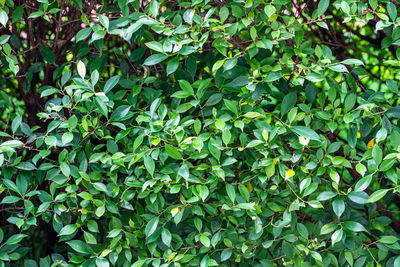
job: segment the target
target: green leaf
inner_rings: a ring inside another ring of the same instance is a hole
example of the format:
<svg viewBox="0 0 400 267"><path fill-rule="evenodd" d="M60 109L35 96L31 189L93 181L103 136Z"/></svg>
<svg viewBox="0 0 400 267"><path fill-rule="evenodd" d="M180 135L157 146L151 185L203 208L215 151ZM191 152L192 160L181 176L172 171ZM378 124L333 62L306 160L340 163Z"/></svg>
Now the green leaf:
<svg viewBox="0 0 400 267"><path fill-rule="evenodd" d="M256 118L260 116L261 116L261 114L257 112L248 112L242 116L245 116L243 117L250 118Z"/></svg>
<svg viewBox="0 0 400 267"><path fill-rule="evenodd" d="M320 193L318 197L317 198L318 201L325 201L330 199L336 196L337 194L336 192L328 191L323 191L325 192Z"/></svg>
<svg viewBox="0 0 400 267"><path fill-rule="evenodd" d="M167 63L167 69L166 67L167 73L167 75L169 75L173 73L178 69L179 65L179 61L178 57L176 57L172 59Z"/></svg>
<svg viewBox="0 0 400 267"><path fill-rule="evenodd" d="M279 80L281 77L282 79L282 73L279 71L275 71L277 72L271 72L264 80L264 81L269 83Z"/></svg>
<svg viewBox="0 0 400 267"><path fill-rule="evenodd" d="M68 132L64 133L62 137L62 141L63 145L66 145L70 143L73 139L73 134L71 132Z"/></svg>
<svg viewBox="0 0 400 267"><path fill-rule="evenodd" d="M197 230L198 231L200 232L202 228L203 222L202 224L202 220L198 217L195 217L194 220L194 224Z"/></svg>
<svg viewBox="0 0 400 267"><path fill-rule="evenodd" d="M191 94L191 93L183 91L178 91L176 92L170 96L177 98L186 98L192 95Z"/></svg>
<svg viewBox="0 0 400 267"><path fill-rule="evenodd" d="M1 35L0 38L0 45L4 44L8 42L11 36L9 35Z"/></svg>
<svg viewBox="0 0 400 267"><path fill-rule="evenodd" d="M355 59L348 59L341 61L342 64L353 65L364 65L364 64L361 60Z"/></svg>
<svg viewBox="0 0 400 267"><path fill-rule="evenodd" d="M5 28L8 21L8 15L2 8L0 11L0 22Z"/></svg>
<svg viewBox="0 0 400 267"><path fill-rule="evenodd" d="M393 107L387 110L385 114L391 117L396 118L400 118L400 108L398 105L397 107Z"/></svg>
<svg viewBox="0 0 400 267"><path fill-rule="evenodd" d="M156 65L157 64L163 61L168 58L168 56L163 54L155 54L149 57L144 61L143 65L148 66Z"/></svg>
<svg viewBox="0 0 400 267"><path fill-rule="evenodd" d="M296 103L297 99L297 94L293 92L294 93L290 93L285 96L282 101L281 112L281 116L283 116L293 108Z"/></svg>
<svg viewBox="0 0 400 267"><path fill-rule="evenodd" d="M166 228L163 228L161 236L162 238L163 243L168 247L170 247L171 242L172 238L170 231Z"/></svg>
<svg viewBox="0 0 400 267"><path fill-rule="evenodd" d="M109 28L109 18L107 16L100 14L98 17L100 23L107 29Z"/></svg>
<svg viewBox="0 0 400 267"><path fill-rule="evenodd" d="M266 5L264 9L264 12L268 15L266 16L270 17L274 14L276 13L276 10L275 6L271 5Z"/></svg>
<svg viewBox="0 0 400 267"><path fill-rule="evenodd" d="M350 93L352 94L347 95L345 99L344 106L345 111L350 111L354 106L356 102L356 95L354 93Z"/></svg>
<svg viewBox="0 0 400 267"><path fill-rule="evenodd" d="M376 164L378 165L382 162L383 152L381 148L377 145L375 145L372 150L372 156Z"/></svg>
<svg viewBox="0 0 400 267"><path fill-rule="evenodd" d="M204 202L208 196L209 195L209 191L208 187L203 185L200 185L196 187L200 197L203 201Z"/></svg>
<svg viewBox="0 0 400 267"><path fill-rule="evenodd" d="M235 101L230 100L226 99L224 99L225 106L237 116L239 115L238 107L238 103Z"/></svg>
<svg viewBox="0 0 400 267"><path fill-rule="evenodd" d="M200 242L204 245L202 246L209 247L210 247L210 239L206 236L204 235L200 235L200 239L199 237Z"/></svg>
<svg viewBox="0 0 400 267"><path fill-rule="evenodd" d="M23 234L15 234L10 237L9 237L5 243L7 245L12 245L17 244L24 238L28 236L29 235Z"/></svg>
<svg viewBox="0 0 400 267"><path fill-rule="evenodd" d="M91 254L93 253L93 249L87 244L79 240L73 240L66 242L72 249L79 253L84 254Z"/></svg>
<svg viewBox="0 0 400 267"><path fill-rule="evenodd" d="M152 175L150 176L154 176L155 167L155 163L153 159L151 157L147 156L144 159L144 163L146 170Z"/></svg>
<svg viewBox="0 0 400 267"><path fill-rule="evenodd" d="M145 233L146 237L148 237L152 235L156 230L159 222L159 217L155 217L151 219L147 224L145 228Z"/></svg>
<svg viewBox="0 0 400 267"><path fill-rule="evenodd" d="M333 71L341 73L344 72L348 72L347 68L345 68L347 67L341 64L336 64L334 65L328 67L328 68Z"/></svg>
<svg viewBox="0 0 400 267"><path fill-rule="evenodd" d="M222 7L219 12L219 17L222 22L223 22L228 18L229 14L229 10L226 6L222 6Z"/></svg>
<svg viewBox="0 0 400 267"><path fill-rule="evenodd" d="M74 225L67 225L62 228L59 233L59 236L70 235L74 233L78 229L77 226L73 224Z"/></svg>
<svg viewBox="0 0 400 267"><path fill-rule="evenodd" d="M48 89L47 89L41 92L41 97L43 97L48 96L53 94L61 92L58 89L54 88L50 88Z"/></svg>
<svg viewBox="0 0 400 267"><path fill-rule="evenodd" d="M168 144L165 144L165 148L167 153L171 158L176 159L183 159L183 158L180 152L174 147Z"/></svg>
<svg viewBox="0 0 400 267"><path fill-rule="evenodd" d="M230 82L225 85L225 87L228 87L239 88L249 84L250 81L249 77L245 76L239 76Z"/></svg>
<svg viewBox="0 0 400 267"><path fill-rule="evenodd" d="M187 165L186 164L182 164L178 171L178 175L182 176L185 180L188 180L189 176L189 169Z"/></svg>
<svg viewBox="0 0 400 267"><path fill-rule="evenodd" d="M328 223L330 224L326 224L321 228L320 233L322 235L328 234L337 229L337 225L333 223Z"/></svg>
<svg viewBox="0 0 400 267"><path fill-rule="evenodd" d="M228 260L231 256L232 254L232 250L230 249L224 249L221 254L221 262Z"/></svg>
<svg viewBox="0 0 400 267"><path fill-rule="evenodd" d="M311 140L320 141L320 138L317 133L313 130L307 127L303 126L294 126L290 128L299 135L304 137L305 138L310 138Z"/></svg>
<svg viewBox="0 0 400 267"><path fill-rule="evenodd" d="M315 99L317 93L316 92L315 86L311 83L308 83L306 87L305 88L305 92L307 100L309 103L313 103Z"/></svg>
<svg viewBox="0 0 400 267"><path fill-rule="evenodd" d="M13 134L14 133L15 133L20 126L22 122L22 116L18 115L12 120L11 129Z"/></svg>
<svg viewBox="0 0 400 267"><path fill-rule="evenodd" d="M400 266L400 256L397 256L394 262L394 266Z"/></svg>
<svg viewBox="0 0 400 267"><path fill-rule="evenodd" d="M104 87L104 93L106 94L114 88L119 81L120 80L120 76L114 76L110 78L106 83Z"/></svg>
<svg viewBox="0 0 400 267"><path fill-rule="evenodd" d="M399 240L400 239L394 236L383 236L381 237L380 237L378 241L379 243L388 244L393 244Z"/></svg>
<svg viewBox="0 0 400 267"><path fill-rule="evenodd" d="M338 217L342 217L341 216L345 210L346 206L345 207L345 202L341 199L337 198L339 199L335 199L332 203L332 206L333 210Z"/></svg>
<svg viewBox="0 0 400 267"><path fill-rule="evenodd" d="M251 210L255 210L255 207L250 203L240 203L235 206L236 207L240 209Z"/></svg>
<svg viewBox="0 0 400 267"><path fill-rule="evenodd" d="M98 70L94 70L91 74L91 77L90 77L93 87L96 85L99 79L99 74Z"/></svg>
<svg viewBox="0 0 400 267"><path fill-rule="evenodd" d="M183 91L184 91L190 94L190 95L194 95L194 92L192 87L188 81L184 80L178 80L179 84Z"/></svg>
<svg viewBox="0 0 400 267"><path fill-rule="evenodd" d="M311 251L311 255L320 266L324 264L323 263L322 256L316 251Z"/></svg>
<svg viewBox="0 0 400 267"><path fill-rule="evenodd" d="M344 222L344 224L345 228L353 232L360 232L364 231L367 232L367 231L363 225L357 222L351 221L348 221Z"/></svg>
<svg viewBox="0 0 400 267"><path fill-rule="evenodd" d="M386 84L389 90L397 94L399 92L397 83L393 80L391 79L387 79L386 82Z"/></svg>
<svg viewBox="0 0 400 267"><path fill-rule="evenodd" d="M119 236L120 232L121 234L121 229L114 229L110 231L107 236L109 238L113 238Z"/></svg>
<svg viewBox="0 0 400 267"><path fill-rule="evenodd" d="M161 53L164 53L164 51L163 47L161 43L154 41L150 41L152 42L147 42L145 45L151 49Z"/></svg>
<svg viewBox="0 0 400 267"><path fill-rule="evenodd" d="M61 172L67 177L69 177L70 173L70 169L69 165L65 162L62 162L60 165Z"/></svg>
<svg viewBox="0 0 400 267"><path fill-rule="evenodd" d="M222 100L223 94L217 93L218 94L213 94L212 96L208 98L207 103L206 101L205 106L213 106L217 104Z"/></svg>
<svg viewBox="0 0 400 267"><path fill-rule="evenodd" d="M92 183L93 186L96 190L107 193L108 190L107 189L106 185L103 185L105 184L98 182L94 182L96 183Z"/></svg>
<svg viewBox="0 0 400 267"><path fill-rule="evenodd" d="M75 38L76 42L79 42L87 38L91 34L92 30L92 28L86 28L82 29L77 33Z"/></svg>
<svg viewBox="0 0 400 267"><path fill-rule="evenodd" d="M360 163L359 162L356 166L356 169L359 174L361 174L361 176L364 176L367 170L367 169L364 164Z"/></svg>
<svg viewBox="0 0 400 267"><path fill-rule="evenodd" d="M232 58L227 60L226 60L224 64L224 71L227 71L235 67L237 64L238 59L236 58Z"/></svg>
<svg viewBox="0 0 400 267"><path fill-rule="evenodd" d="M324 80L324 76L322 74L313 72L311 72L307 74L305 78L310 81L315 83L320 82ZM323 0L326 1L330 1L328 0Z"/></svg>
<svg viewBox="0 0 400 267"><path fill-rule="evenodd" d="M102 114L106 117L108 117L108 110L106 105L99 97L95 97L94 100L94 102L96 106L99 110L101 114Z"/></svg>
<svg viewBox="0 0 400 267"><path fill-rule="evenodd" d="M307 227L303 224L301 223L297 223L297 229L301 236L302 236L307 239L309 234L308 231Z"/></svg>
<svg viewBox="0 0 400 267"><path fill-rule="evenodd" d="M145 262L146 264L147 259L141 259L143 260L138 260L131 265L131 267L141 267Z"/></svg>
<svg viewBox="0 0 400 267"><path fill-rule="evenodd" d="M133 146L133 152L135 152L138 147L142 144L144 137L143 135L139 135L135 140Z"/></svg>
<svg viewBox="0 0 400 267"><path fill-rule="evenodd" d="M77 64L77 69L78 73L83 80L86 74L86 68L85 64L81 61L80 60Z"/></svg>
<svg viewBox="0 0 400 267"><path fill-rule="evenodd" d="M368 195L364 192L352 192L347 195L350 200L358 204L365 204L367 199L368 199Z"/></svg>
<svg viewBox="0 0 400 267"><path fill-rule="evenodd" d="M154 17L157 17L158 15L159 5L158 1L154 0L152 0L149 6L149 7L151 14L153 14Z"/></svg>
<svg viewBox="0 0 400 267"><path fill-rule="evenodd" d="M18 202L20 199L21 201L21 198L16 196L5 196L2 200L0 204L10 204Z"/></svg>
<svg viewBox="0 0 400 267"><path fill-rule="evenodd" d="M246 146L246 148L250 148L255 147L258 145L263 144L264 142L260 140L253 140L249 142Z"/></svg>
<svg viewBox="0 0 400 267"><path fill-rule="evenodd" d="M40 46L40 51L43 58L46 62L53 64L55 64L55 56L51 49L45 46L41 45Z"/></svg>
<svg viewBox="0 0 400 267"><path fill-rule="evenodd" d="M318 11L318 16L319 16L323 15L328 8L329 7L330 1L328 0L320 0L318 4L317 13Z"/></svg>
<svg viewBox="0 0 400 267"><path fill-rule="evenodd" d="M200 138L196 138L192 140L193 147L200 152L202 149L204 145L204 143L202 139Z"/></svg>
<svg viewBox="0 0 400 267"><path fill-rule="evenodd" d="M395 5L391 2L389 2L391 1L387 2L387 10L389 14L389 16L391 20L391 21L395 21L397 17L397 9Z"/></svg>
<svg viewBox="0 0 400 267"><path fill-rule="evenodd" d="M250 199L250 193L248 189L245 185L241 184L239 184L238 187L240 193L246 201L249 201Z"/></svg>
<svg viewBox="0 0 400 267"><path fill-rule="evenodd" d="M372 193L369 197L366 202L369 203L377 202L378 201L382 198L387 194L388 191L389 193L389 189L380 189Z"/></svg>
<svg viewBox="0 0 400 267"><path fill-rule="evenodd" d="M127 105L122 105L117 108L113 110L115 111L111 114L110 119L112 121L119 121L124 119L128 114L131 108L131 106Z"/></svg>
<svg viewBox="0 0 400 267"><path fill-rule="evenodd" d="M331 238L332 242L332 246L334 246L334 244L340 242L343 236L343 231L344 230L341 229L337 230L333 233Z"/></svg>
<svg viewBox="0 0 400 267"><path fill-rule="evenodd" d="M25 6L21 5L20 6L16 8L13 12L12 17L12 23L13 23L17 22L21 20L23 16L24 7Z"/></svg>
<svg viewBox="0 0 400 267"><path fill-rule="evenodd" d="M97 223L95 223L97 222L93 220L89 220L87 223L87 228L88 226L89 231L97 233L99 232Z"/></svg>
<svg viewBox="0 0 400 267"><path fill-rule="evenodd" d="M222 138L224 144L227 145L230 143L231 137L231 132L227 129L223 129Z"/></svg>
<svg viewBox="0 0 400 267"><path fill-rule="evenodd" d="M354 188L354 191L358 192L359 191L363 191L368 188L372 180L372 175L369 175L359 180L356 184Z"/></svg>
<svg viewBox="0 0 400 267"><path fill-rule="evenodd" d="M7 147L15 148L18 147L22 146L24 143L18 140L8 140L10 141L6 141L0 144L0 146Z"/></svg>
<svg viewBox="0 0 400 267"><path fill-rule="evenodd" d="M228 196L233 204L234 203L235 203L236 194L235 189L232 185L228 184L224 185L226 186L226 189Z"/></svg>
<svg viewBox="0 0 400 267"><path fill-rule="evenodd" d="M17 193L20 193L19 190L14 182L8 179L2 179L3 184L9 189Z"/></svg>
<svg viewBox="0 0 400 267"><path fill-rule="evenodd" d="M23 162L19 163L16 167L19 169L29 171L35 170L37 169L36 166L35 166L30 162Z"/></svg>

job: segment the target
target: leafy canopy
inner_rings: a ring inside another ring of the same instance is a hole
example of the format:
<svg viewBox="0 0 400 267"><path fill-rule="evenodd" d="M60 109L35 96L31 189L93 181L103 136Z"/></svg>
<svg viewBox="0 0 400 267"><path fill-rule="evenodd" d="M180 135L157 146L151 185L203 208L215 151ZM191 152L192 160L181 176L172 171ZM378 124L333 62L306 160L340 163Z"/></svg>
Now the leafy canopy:
<svg viewBox="0 0 400 267"><path fill-rule="evenodd" d="M1 77L0 82L0 266L9 266L271 266L400 266L400 200L399 191L400 127L400 100L398 86L400 51L399 2L395 0L370 1L338 0L305 1L299 0L194 0L190 1L88 0L0 0Z"/></svg>

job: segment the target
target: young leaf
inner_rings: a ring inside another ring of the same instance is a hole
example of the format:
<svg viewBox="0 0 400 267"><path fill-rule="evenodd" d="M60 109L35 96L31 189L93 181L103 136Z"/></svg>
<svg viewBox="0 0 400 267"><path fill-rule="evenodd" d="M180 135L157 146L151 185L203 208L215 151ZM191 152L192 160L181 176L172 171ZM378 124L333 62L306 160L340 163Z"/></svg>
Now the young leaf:
<svg viewBox="0 0 400 267"><path fill-rule="evenodd" d="M78 74L79 74L82 79L84 79L84 78L86 74L86 69L85 64L81 61L79 61L77 65Z"/></svg>

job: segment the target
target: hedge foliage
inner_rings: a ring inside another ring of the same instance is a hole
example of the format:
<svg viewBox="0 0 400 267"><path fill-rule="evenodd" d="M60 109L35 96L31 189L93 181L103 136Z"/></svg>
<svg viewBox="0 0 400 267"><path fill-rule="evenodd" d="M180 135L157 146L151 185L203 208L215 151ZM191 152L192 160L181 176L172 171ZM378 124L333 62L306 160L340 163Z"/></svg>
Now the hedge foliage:
<svg viewBox="0 0 400 267"><path fill-rule="evenodd" d="M356 1L352 0L191 0L25 0L0 0L0 44L1 48L0 85L0 266L353 266L400 266L400 182L399 74L400 54L399 2L383 0Z"/></svg>

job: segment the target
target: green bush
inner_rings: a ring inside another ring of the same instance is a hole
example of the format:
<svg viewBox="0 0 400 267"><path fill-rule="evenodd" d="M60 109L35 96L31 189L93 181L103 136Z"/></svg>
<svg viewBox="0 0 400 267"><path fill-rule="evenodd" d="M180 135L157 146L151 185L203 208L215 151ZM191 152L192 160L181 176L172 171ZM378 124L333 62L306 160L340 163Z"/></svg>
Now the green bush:
<svg viewBox="0 0 400 267"><path fill-rule="evenodd" d="M0 88L0 266L320 266L400 266L400 182L400 113L398 84L400 57L400 32L397 1L312 0L186 0L100 0L0 0L0 21L1 71Z"/></svg>

